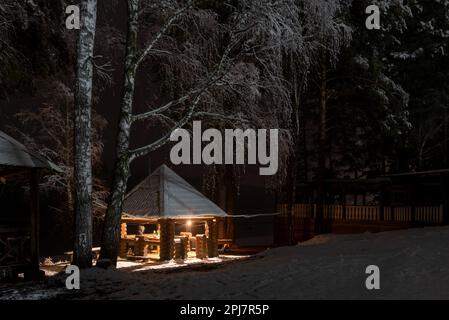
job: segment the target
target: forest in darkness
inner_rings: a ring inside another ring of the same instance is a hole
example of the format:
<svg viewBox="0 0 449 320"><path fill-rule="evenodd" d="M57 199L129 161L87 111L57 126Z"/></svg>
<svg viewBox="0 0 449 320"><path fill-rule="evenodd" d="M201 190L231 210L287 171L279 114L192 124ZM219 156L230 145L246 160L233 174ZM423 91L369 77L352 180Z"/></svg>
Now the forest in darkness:
<svg viewBox="0 0 449 320"><path fill-rule="evenodd" d="M449 0L334 0L286 0L276 7L271 1L221 0L200 0L184 9L188 1L140 1L135 47L145 54L130 60L129 22L134 18L125 0L98 1L94 57L90 60L93 67L92 110L92 148L94 228L100 229L104 212L100 209L111 202L111 187L116 181L117 162L126 161L130 177L124 178L124 188L133 186L147 173L150 159L153 167L167 161L169 152L158 140L178 124L189 129L193 119L201 119L206 126L214 128L276 128L280 130L279 169L277 174L266 179L257 178L250 166L214 165L198 169L181 168L189 175L199 180L204 192L229 212L233 210L229 199L253 179L269 194L292 201L292 190L296 184L332 178L368 178L386 174L449 168ZM51 226L71 241L75 205L74 165L75 118L77 63L77 32L65 28L64 8L76 1L58 0L3 0L0 4L0 128L36 152L51 160L65 170L45 177L43 188ZM123 107L127 102L133 106L134 116L129 139L130 159L121 159L117 147L122 141L118 135ZM367 30L365 8L373 2L381 9L381 30ZM126 102L126 73L133 70L137 63L140 72L133 74L133 95ZM163 32L157 43L146 52L147 39L152 39L174 15L177 21Z"/></svg>

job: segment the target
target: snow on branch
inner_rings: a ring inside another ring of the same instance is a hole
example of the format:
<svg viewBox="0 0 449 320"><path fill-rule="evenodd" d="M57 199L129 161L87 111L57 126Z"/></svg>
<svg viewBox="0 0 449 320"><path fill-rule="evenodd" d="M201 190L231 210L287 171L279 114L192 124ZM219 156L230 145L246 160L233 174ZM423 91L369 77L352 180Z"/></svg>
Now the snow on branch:
<svg viewBox="0 0 449 320"><path fill-rule="evenodd" d="M169 29L181 15L182 15L193 5L194 1L195 0L189 0L186 4L176 11L166 22L154 36L153 38L146 47L140 55L137 60L136 67L138 67L144 60L147 56L153 49L159 40L166 34Z"/></svg>
<svg viewBox="0 0 449 320"><path fill-rule="evenodd" d="M142 147L129 151L130 161L151 152L168 143L172 131L185 125L195 117L205 121L220 121L237 125L267 128L278 128L286 134L281 135L281 146L292 147L291 135L287 134L291 124L292 103L291 98L291 88L285 76L286 60L291 60L298 77L305 79L313 64L317 62L323 49L327 52L331 61L335 61L340 50L351 40L351 29L338 18L343 10L342 1L329 2L306 0L299 3L293 0L264 0L258 1L242 0L232 4L226 2L229 13L226 19L219 18L218 11L195 6L193 1L183 1L151 2L147 20L151 29L141 31L152 35L151 40L137 56L136 70L146 58L152 66L157 66L162 82L161 91L169 100L160 106L138 112L130 117L131 122L157 120L171 127L159 139ZM286 149L283 154L289 155L290 151Z"/></svg>

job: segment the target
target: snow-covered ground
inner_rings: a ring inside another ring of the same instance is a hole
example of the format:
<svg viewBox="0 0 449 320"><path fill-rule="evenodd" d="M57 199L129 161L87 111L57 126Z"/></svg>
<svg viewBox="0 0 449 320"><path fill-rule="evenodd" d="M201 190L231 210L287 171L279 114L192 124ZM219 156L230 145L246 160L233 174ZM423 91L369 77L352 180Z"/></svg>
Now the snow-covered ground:
<svg viewBox="0 0 449 320"><path fill-rule="evenodd" d="M367 233L358 235L322 235L296 246L271 249L247 259L225 263L196 264L195 268L189 266L185 268L157 269L131 264L123 266L117 270L105 270L94 268L81 273L81 289L75 292L62 289L63 283L40 284L15 289L0 287L0 299L13 298L40 298L45 286L49 289L47 298L105 299L338 299L449 299L449 227L436 227L371 234ZM366 275L365 270L368 265L377 265L380 269L380 290L367 290L365 286Z"/></svg>

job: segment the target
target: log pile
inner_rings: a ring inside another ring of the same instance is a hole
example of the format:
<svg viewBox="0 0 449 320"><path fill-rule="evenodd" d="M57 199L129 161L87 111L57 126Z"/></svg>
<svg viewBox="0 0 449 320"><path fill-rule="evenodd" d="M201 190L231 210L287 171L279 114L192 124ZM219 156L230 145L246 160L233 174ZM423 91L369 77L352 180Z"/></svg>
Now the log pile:
<svg viewBox="0 0 449 320"><path fill-rule="evenodd" d="M175 239L175 259L179 259L183 260L187 259L188 250L188 246L189 238L185 236L181 237L177 237L179 238Z"/></svg>
<svg viewBox="0 0 449 320"><path fill-rule="evenodd" d="M206 235L201 234L197 234L199 235L196 235L196 256L197 258L202 259L207 258L207 240Z"/></svg>

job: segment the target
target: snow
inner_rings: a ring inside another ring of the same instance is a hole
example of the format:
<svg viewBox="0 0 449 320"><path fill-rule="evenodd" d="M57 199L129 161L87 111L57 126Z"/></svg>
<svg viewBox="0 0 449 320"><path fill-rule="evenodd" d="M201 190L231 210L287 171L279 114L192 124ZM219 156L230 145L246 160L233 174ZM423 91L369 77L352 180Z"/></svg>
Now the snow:
<svg viewBox="0 0 449 320"><path fill-rule="evenodd" d="M414 51L415 52L410 53L406 52L392 52L391 55L393 58L403 60L415 60L424 53L424 49L423 48L419 48Z"/></svg>
<svg viewBox="0 0 449 320"><path fill-rule="evenodd" d="M370 67L368 59L362 56L358 55L354 58L354 61L363 68L364 71L369 70L369 66Z"/></svg>
<svg viewBox="0 0 449 320"><path fill-rule="evenodd" d="M130 261L126 261L122 260L117 262L117 269L130 268L129 271L132 272L136 272L152 270L168 270L196 265L203 265L220 263L224 262L228 262L232 260L248 258L250 256L239 255L241 256L231 255L221 255L220 258L209 258L205 259L193 258L189 257L188 259L184 260L173 260L166 262L159 262L155 261L143 263Z"/></svg>
<svg viewBox="0 0 449 320"><path fill-rule="evenodd" d="M45 289L33 290L34 291L28 293L17 290L12 290L7 293L7 296L2 296L0 300L48 300L56 298L59 295L63 293L63 289L53 290L48 290L44 288Z"/></svg>
<svg viewBox="0 0 449 320"><path fill-rule="evenodd" d="M141 264L141 263L131 261L123 260L117 262L117 269L133 267L142 265Z"/></svg>
<svg viewBox="0 0 449 320"><path fill-rule="evenodd" d="M182 268L156 269L144 265L120 264L118 270L95 268L81 272L81 289L74 294L67 291L57 298L66 298L89 299L445 299L449 298L449 227L433 227L372 234L368 233L355 235L321 235L295 246L270 249L256 255L238 260L230 259L227 263L224 258L215 259L214 263L195 262ZM365 271L368 265L377 265L380 269L380 290L366 290L365 285L366 276ZM38 286L36 290L29 288L24 296L41 298L37 295L42 292L42 287ZM3 292L0 286L0 299L7 298L11 292ZM52 290L62 290L53 284ZM54 293L48 293L46 298L54 296ZM15 292L13 296L17 298L19 293ZM168 264L177 264L173 261Z"/></svg>

